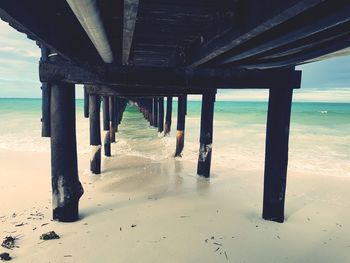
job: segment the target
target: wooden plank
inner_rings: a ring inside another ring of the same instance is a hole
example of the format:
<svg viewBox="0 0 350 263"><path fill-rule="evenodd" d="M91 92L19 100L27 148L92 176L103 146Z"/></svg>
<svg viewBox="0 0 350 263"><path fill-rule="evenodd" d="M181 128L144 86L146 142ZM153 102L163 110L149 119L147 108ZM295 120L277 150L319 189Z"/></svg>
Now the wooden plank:
<svg viewBox="0 0 350 263"><path fill-rule="evenodd" d="M187 67L192 68L197 67L209 61L243 43L285 22L299 14L325 1L326 0L318 0L280 1L281 6L272 8L268 5L264 10L259 10L256 8L257 0L250 0L248 1L244 1L244 5L248 8L240 10L243 12L247 12L247 17L244 17L244 13L240 14L244 18L241 24L234 24L231 29L220 33L209 39L202 35L202 41L190 47L187 56ZM263 5L263 1L259 0L259 4ZM256 12L251 11L256 9Z"/></svg>
<svg viewBox="0 0 350 263"><path fill-rule="evenodd" d="M122 61L123 65L128 65L129 63L129 59L132 45L133 41L133 37L136 24L138 10L139 0L124 0L124 7L123 28L123 44Z"/></svg>

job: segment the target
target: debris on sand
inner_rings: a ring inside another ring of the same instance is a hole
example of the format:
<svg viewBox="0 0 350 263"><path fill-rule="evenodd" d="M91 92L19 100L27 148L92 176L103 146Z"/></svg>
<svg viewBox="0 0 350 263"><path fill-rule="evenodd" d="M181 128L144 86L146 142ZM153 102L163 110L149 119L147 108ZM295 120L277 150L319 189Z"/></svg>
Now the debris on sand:
<svg viewBox="0 0 350 263"><path fill-rule="evenodd" d="M8 236L6 236L3 241L1 245L3 247L9 249L13 249L15 246L15 242L17 238L18 240L18 237Z"/></svg>
<svg viewBox="0 0 350 263"><path fill-rule="evenodd" d="M136 227L136 224L132 224L131 226L132 228Z"/></svg>
<svg viewBox="0 0 350 263"><path fill-rule="evenodd" d="M9 254L10 253L1 253L0 256L0 260L4 261L8 261L12 259Z"/></svg>
<svg viewBox="0 0 350 263"><path fill-rule="evenodd" d="M40 239L45 240L59 239L60 238L59 235L57 235L54 231L50 231L50 232L45 233L40 236Z"/></svg>

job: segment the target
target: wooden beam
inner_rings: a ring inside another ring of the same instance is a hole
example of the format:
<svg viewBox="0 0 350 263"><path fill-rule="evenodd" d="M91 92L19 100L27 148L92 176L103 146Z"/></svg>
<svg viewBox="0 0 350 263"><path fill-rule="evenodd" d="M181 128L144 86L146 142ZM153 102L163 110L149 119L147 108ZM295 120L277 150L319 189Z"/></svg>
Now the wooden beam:
<svg viewBox="0 0 350 263"><path fill-rule="evenodd" d="M292 43L299 42L304 39L309 39L318 35L325 35L324 32L330 32L330 34L340 26L350 21L350 4L345 2L333 3L335 2L322 6L322 10L312 17L313 19L312 23L304 25L305 19L300 18L295 20L291 25L286 26L284 31L282 26L277 30L274 36L272 32L268 32L265 38L262 36L253 42L247 42L247 44L242 44L239 48L233 49L233 53L229 52L223 56L213 60L211 63L222 65L253 57L264 52L271 51L279 47L289 45L289 49ZM327 36L322 36L323 38L327 38ZM311 14L307 14L304 16L308 16ZM345 27L343 31L347 31ZM327 16L324 16L326 12Z"/></svg>
<svg viewBox="0 0 350 263"><path fill-rule="evenodd" d="M123 42L122 61L123 65L128 65L129 63L129 59L133 41L133 37L137 19L139 0L124 0L124 7L123 28Z"/></svg>
<svg viewBox="0 0 350 263"><path fill-rule="evenodd" d="M243 7L236 11L242 19L235 24L230 29L220 33L208 39L204 36L200 37L204 40L198 42L194 45L189 47L189 50L187 54L187 67L192 68L197 67L209 61L243 43L258 36L300 14L325 1L326 0L303 0L281 1L273 8L267 4L270 0L247 0L245 1L241 1L242 6ZM257 5L264 7L261 11L257 6Z"/></svg>
<svg viewBox="0 0 350 263"><path fill-rule="evenodd" d="M262 68L266 68L270 69L283 67L287 67L293 65L298 65L310 62L318 58L323 56L337 51L346 48L350 46L350 32L342 34L338 36L331 37L328 39L313 43L284 52L270 56L263 57L254 63L253 62L247 63L246 67L251 69Z"/></svg>
<svg viewBox="0 0 350 263"><path fill-rule="evenodd" d="M288 158L288 146L292 97L293 89L287 90L270 89L266 134L265 161L264 186L263 209L263 219L279 222L284 222L284 211Z"/></svg>
<svg viewBox="0 0 350 263"><path fill-rule="evenodd" d="M122 89L128 88L129 94L134 90L158 89L160 91L170 87L174 91L180 90L183 92L191 93L191 89L197 90L210 89L243 89L248 88L252 89L256 88L258 89L278 87L282 88L299 88L301 79L301 71L296 71L292 69L254 70L236 69L238 68L226 69L222 68L217 69L213 68L186 70L186 69L129 67L112 67L102 68L98 67L92 71L88 71L80 67L68 63L40 62L39 68L40 80L46 82L60 81L69 83L117 86Z"/></svg>

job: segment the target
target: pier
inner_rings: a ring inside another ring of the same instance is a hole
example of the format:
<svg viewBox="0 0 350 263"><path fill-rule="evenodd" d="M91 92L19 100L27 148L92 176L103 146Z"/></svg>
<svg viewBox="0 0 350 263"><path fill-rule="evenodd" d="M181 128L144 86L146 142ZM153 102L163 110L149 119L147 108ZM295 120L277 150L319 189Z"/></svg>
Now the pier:
<svg viewBox="0 0 350 263"><path fill-rule="evenodd" d="M301 87L301 71L294 69L299 65L350 53L350 2L338 0L177 0L151 1L127 0L68 0L50 1L2 0L0 4L0 18L35 42L41 50L41 58L39 62L39 75L42 86L42 137L50 137L51 145L52 210L54 220L72 222L79 219L79 200L84 192L78 176L75 121L75 84L84 84L84 115L90 123L91 172L96 175L102 173L101 161L102 155L111 156L111 148L118 139L118 126L123 118L123 113L129 101L134 103L155 131L168 136L171 130L176 131L176 146L173 157L180 158L186 145L186 121L188 96L193 94L202 95L202 101L197 173L201 177L210 178L211 158L215 151L213 139L216 95L219 89L269 89L269 98L266 137L262 218L282 223L284 219L284 208L287 176L289 132L293 90ZM177 114L177 123L172 123L172 114ZM177 112L173 112L172 104L177 102Z"/></svg>

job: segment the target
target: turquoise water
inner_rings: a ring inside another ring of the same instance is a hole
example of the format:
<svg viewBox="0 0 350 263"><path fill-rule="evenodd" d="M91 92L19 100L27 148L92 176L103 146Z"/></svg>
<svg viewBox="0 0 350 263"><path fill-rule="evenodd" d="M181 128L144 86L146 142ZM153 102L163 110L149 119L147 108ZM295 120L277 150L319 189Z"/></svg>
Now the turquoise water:
<svg viewBox="0 0 350 263"><path fill-rule="evenodd" d="M350 176L350 103L298 103L293 103L292 112L289 167L292 171L337 176ZM264 149L267 109L267 102L239 102L217 101L215 105L214 138L214 149L213 162L217 165L226 166L228 161L234 167L245 169L262 169L264 160ZM41 99L0 99L0 149L7 149L19 151L49 151L49 139L40 137ZM174 130L176 126L176 102L173 103L173 120L171 136L166 138L158 135L155 129L151 128L136 109L130 106L127 109L120 130L116 147L118 154L126 154L147 156L154 160L172 157L175 145ZM189 101L186 123L186 144L184 154L185 159L196 161L197 156L201 101ZM78 151L82 153L89 153L88 136L88 120L83 118L83 100L77 100L77 127Z"/></svg>

